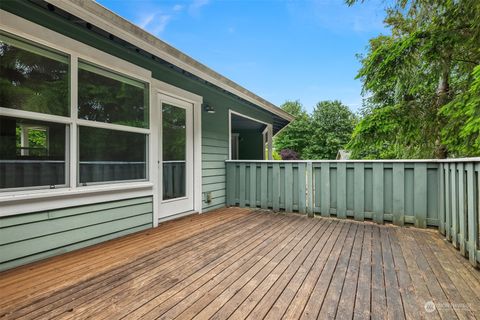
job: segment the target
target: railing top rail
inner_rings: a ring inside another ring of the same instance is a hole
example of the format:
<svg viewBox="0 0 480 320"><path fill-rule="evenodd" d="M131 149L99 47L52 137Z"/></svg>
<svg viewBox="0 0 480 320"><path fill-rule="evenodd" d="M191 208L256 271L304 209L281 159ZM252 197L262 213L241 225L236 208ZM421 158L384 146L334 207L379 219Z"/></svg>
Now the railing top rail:
<svg viewBox="0 0 480 320"><path fill-rule="evenodd" d="M439 159L396 159L374 160L225 160L225 162L238 163L252 162L259 163L257 162L266 163L324 163L387 163L416 163L420 162L427 163L435 163L458 162L480 162L480 157L471 157L469 158L461 158Z"/></svg>

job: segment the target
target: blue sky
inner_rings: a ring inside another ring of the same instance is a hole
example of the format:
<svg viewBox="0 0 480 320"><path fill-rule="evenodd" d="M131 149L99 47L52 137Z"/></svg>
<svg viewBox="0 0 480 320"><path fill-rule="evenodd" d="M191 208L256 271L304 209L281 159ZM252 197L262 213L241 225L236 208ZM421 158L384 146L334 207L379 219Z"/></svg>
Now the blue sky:
<svg viewBox="0 0 480 320"><path fill-rule="evenodd" d="M177 1L171 0L138 0L134 1L112 0L96 0L101 4L218 72L277 105L287 100L300 100L307 110L311 111L318 101L336 99L340 100L356 112L361 105L361 82L354 79L360 65L355 54L365 52L369 39L381 33L388 33L382 23L384 16L384 0L368 0L364 3L349 7L341 0L294 1L266 0L228 0L224 1L204 0Z"/></svg>

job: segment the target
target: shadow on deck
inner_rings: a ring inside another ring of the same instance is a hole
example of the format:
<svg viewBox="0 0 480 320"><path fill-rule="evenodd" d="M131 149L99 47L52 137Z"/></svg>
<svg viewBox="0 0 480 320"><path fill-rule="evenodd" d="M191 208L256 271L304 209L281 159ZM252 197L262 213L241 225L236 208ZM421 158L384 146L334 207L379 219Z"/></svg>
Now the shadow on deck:
<svg viewBox="0 0 480 320"><path fill-rule="evenodd" d="M29 319L48 318L79 319L90 317L97 319L138 318L150 319L229 318L274 319L321 318L387 318L399 319L438 318L447 319L480 317L480 271L475 269L448 244L436 231L327 218L310 218L293 214L275 214L239 208L230 208L165 223L156 228L1 273L0 278L0 319L21 318Z"/></svg>

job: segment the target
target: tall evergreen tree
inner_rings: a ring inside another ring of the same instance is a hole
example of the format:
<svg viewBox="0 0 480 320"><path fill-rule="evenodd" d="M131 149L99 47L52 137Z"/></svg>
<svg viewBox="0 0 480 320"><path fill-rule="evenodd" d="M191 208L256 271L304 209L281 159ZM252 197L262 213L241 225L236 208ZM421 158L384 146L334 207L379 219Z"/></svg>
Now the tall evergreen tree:
<svg viewBox="0 0 480 320"><path fill-rule="evenodd" d="M407 158L443 158L447 156L467 156L480 155L480 123L478 119L480 112L478 83L480 59L480 2L475 0L461 0L457 1L441 0L396 0L393 6L387 9L386 25L390 28L392 34L378 36L370 41L368 53L361 58L362 67L357 75L362 81L367 103L363 110L364 116L356 128L348 147L352 150L354 157ZM346 0L350 6L358 0Z"/></svg>

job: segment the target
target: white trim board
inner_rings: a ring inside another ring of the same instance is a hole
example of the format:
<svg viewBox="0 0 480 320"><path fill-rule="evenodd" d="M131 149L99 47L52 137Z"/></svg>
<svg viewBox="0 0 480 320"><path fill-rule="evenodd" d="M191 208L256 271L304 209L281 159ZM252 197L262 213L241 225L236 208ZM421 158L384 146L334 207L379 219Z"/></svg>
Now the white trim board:
<svg viewBox="0 0 480 320"><path fill-rule="evenodd" d="M250 116L245 115L239 112L229 109L229 113L232 114L248 119L256 122L264 124L268 127L268 126L272 124L270 124L266 122L255 118Z"/></svg>
<svg viewBox="0 0 480 320"><path fill-rule="evenodd" d="M22 214L52 210L105 202L153 195L152 190L153 184L149 182L139 182L135 183L118 184L104 185L98 185L74 189L68 188L64 188L52 190L48 189L38 190L34 193L28 193L18 194L5 199L0 199L0 217L4 217ZM155 206L153 209L155 215Z"/></svg>

